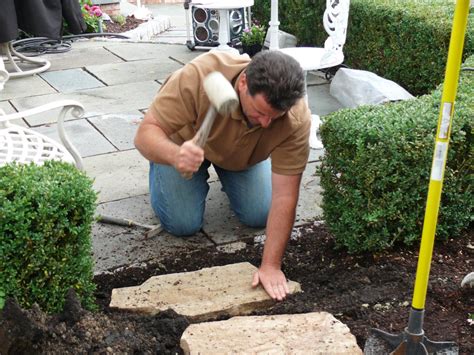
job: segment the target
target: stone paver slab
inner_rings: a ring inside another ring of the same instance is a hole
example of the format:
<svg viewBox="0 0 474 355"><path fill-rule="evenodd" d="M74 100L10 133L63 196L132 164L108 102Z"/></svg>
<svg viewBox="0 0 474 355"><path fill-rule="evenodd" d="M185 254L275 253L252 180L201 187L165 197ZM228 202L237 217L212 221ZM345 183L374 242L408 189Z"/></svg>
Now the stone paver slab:
<svg viewBox="0 0 474 355"><path fill-rule="evenodd" d="M64 128L69 138L82 157L86 157L96 155L103 154L116 151L115 147L106 139L85 119L69 121L64 123ZM51 138L60 143L60 140L57 128L57 124L35 127L34 130Z"/></svg>
<svg viewBox="0 0 474 355"><path fill-rule="evenodd" d="M174 237L165 232L152 238L145 239L142 234L146 231L139 227L132 227L128 228L100 223L96 223L93 227L93 247L95 263L95 272L98 273L124 266L146 262L159 261L171 255L180 254L189 249L194 249L206 247L210 247L214 244L201 233L190 237ZM149 194L145 194L97 205L96 214L132 220L139 223L158 226L159 222L151 207Z"/></svg>
<svg viewBox="0 0 474 355"><path fill-rule="evenodd" d="M308 157L308 162L310 163L318 161L321 161L322 157L324 154L324 149L311 149L310 152L309 159Z"/></svg>
<svg viewBox="0 0 474 355"><path fill-rule="evenodd" d="M88 71L108 85L113 85L152 80L160 80L161 82L169 76L173 72L182 67L181 64L171 59L165 58L158 60L146 60L104 65L95 65L86 67L87 72Z"/></svg>
<svg viewBox="0 0 474 355"><path fill-rule="evenodd" d="M68 69L70 70L48 71L40 74L40 76L58 91L67 93L79 90L101 87L105 86L104 84L82 69Z"/></svg>
<svg viewBox="0 0 474 355"><path fill-rule="evenodd" d="M121 267L140 267L147 263L157 263L174 255L180 255L200 248L213 246L212 244L202 233L191 237L176 237L164 232L156 236L149 238L145 238L143 234L144 230L138 227L124 227L99 223L94 223L92 230L92 239L93 255L95 263L94 270L94 274L99 274L109 271L115 270ZM183 269L187 266L183 264Z"/></svg>
<svg viewBox="0 0 474 355"><path fill-rule="evenodd" d="M312 113L318 115L323 116L343 108L343 107L329 92L329 83L324 85L308 86L308 95L309 107Z"/></svg>
<svg viewBox="0 0 474 355"><path fill-rule="evenodd" d="M4 85L4 89L0 91L0 100L10 100L16 98L18 98L56 93L56 91L46 82L40 77L35 75L36 76L29 76L15 79L11 79Z"/></svg>
<svg viewBox="0 0 474 355"><path fill-rule="evenodd" d="M181 338L180 344L185 354L299 354L303 355L310 354L318 354L322 355L335 354L358 355L363 353L357 344L355 336L351 334L349 328L327 312L315 312L303 314L264 316L236 317L223 321L193 324L186 329Z"/></svg>
<svg viewBox="0 0 474 355"><path fill-rule="evenodd" d="M83 90L72 93L60 93L49 95L44 95L14 99L12 101L13 105L19 110L29 109L52 101L70 99L80 102L85 108L84 118L89 117L133 110L145 109L149 107L160 86L156 81L147 81L145 82L124 84L107 87ZM26 119L31 126L36 126L52 122L56 122L58 114L60 110L56 109L43 114L31 116ZM65 119L70 119L73 117L68 114Z"/></svg>
<svg viewBox="0 0 474 355"><path fill-rule="evenodd" d="M156 217L150 204L150 197L148 193L144 195L135 196L115 201L102 203L97 206L96 213L114 217L128 219L140 223L150 225L157 225L160 223L158 218Z"/></svg>
<svg viewBox="0 0 474 355"><path fill-rule="evenodd" d="M120 150L127 150L135 148L133 143L136 131L144 115L138 110L134 112L127 112L116 114L109 114L92 117L88 119L111 143Z"/></svg>
<svg viewBox="0 0 474 355"><path fill-rule="evenodd" d="M5 114L9 114L17 112L16 111L11 104L7 101L0 101L0 110L2 110ZM22 119L16 119L12 121L9 122L24 127L28 127L24 120Z"/></svg>
<svg viewBox="0 0 474 355"><path fill-rule="evenodd" d="M88 176L94 178L94 189L99 192L98 201L99 203L112 201L148 193L148 177L149 163L135 149L127 151L112 153L85 158L84 161L85 170Z"/></svg>
<svg viewBox="0 0 474 355"><path fill-rule="evenodd" d="M321 218L323 212L321 206L322 198L321 194L322 190L320 186L320 178L315 175L316 171L316 167L321 163L309 163L307 166L303 174L302 182L301 183L299 199L297 209L295 221L295 227Z"/></svg>
<svg viewBox="0 0 474 355"><path fill-rule="evenodd" d="M51 64L50 71L77 68L82 68L91 65L123 62L123 60L106 49L102 45L89 47L85 45L76 46L74 42L70 51L62 53L50 54L42 56L46 59L50 60Z"/></svg>
<svg viewBox="0 0 474 355"><path fill-rule="evenodd" d="M235 214L231 209L229 201L226 194L221 190L222 186L220 182L216 180L216 182L211 183L206 202L206 207L204 217L204 221L203 230L213 242L219 245L234 242L243 239L252 239L255 235L260 235L264 233L264 229L260 228L251 228L244 225L240 222Z"/></svg>
<svg viewBox="0 0 474 355"><path fill-rule="evenodd" d="M244 315L258 309L263 309L274 303L262 287L252 288L251 283L252 277L257 268L249 263L239 263L202 269L198 271L165 275L152 277L139 286L116 289L112 291L110 307L151 314L155 314L170 308L194 321L202 321L216 318L221 315ZM299 283L289 281L290 294L301 291Z"/></svg>
<svg viewBox="0 0 474 355"><path fill-rule="evenodd" d="M307 79L307 85L309 86L325 84L328 84L328 82L325 78L324 74L321 72L309 72L308 71L306 81Z"/></svg>
<svg viewBox="0 0 474 355"><path fill-rule="evenodd" d="M108 50L126 61L132 61L148 59L154 59L161 60L191 51L184 45L167 44L149 43L121 43L119 44L112 44L105 46Z"/></svg>
<svg viewBox="0 0 474 355"><path fill-rule="evenodd" d="M185 45L181 46L186 50L170 54L172 55L169 56L180 63L185 64L189 62L198 56L204 54L205 52L204 53L200 51L192 51L188 49Z"/></svg>
<svg viewBox="0 0 474 355"><path fill-rule="evenodd" d="M221 185L218 180L210 185L206 206L203 230L213 242L219 245L259 236L265 233L265 228L251 228L242 224L231 209L229 201L226 195L221 189ZM316 168L318 163L308 163L302 179L299 199L295 221L295 227L318 219L322 216L321 201L321 188L319 184L319 177L315 176Z"/></svg>

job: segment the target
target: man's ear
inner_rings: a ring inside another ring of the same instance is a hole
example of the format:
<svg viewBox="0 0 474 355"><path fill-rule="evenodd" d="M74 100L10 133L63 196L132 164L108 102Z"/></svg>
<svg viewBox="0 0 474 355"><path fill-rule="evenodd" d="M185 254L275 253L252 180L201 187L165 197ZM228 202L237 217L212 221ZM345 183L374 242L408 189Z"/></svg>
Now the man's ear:
<svg viewBox="0 0 474 355"><path fill-rule="evenodd" d="M247 84L246 73L242 73L242 74L239 81L238 86L239 92L246 93L247 91Z"/></svg>

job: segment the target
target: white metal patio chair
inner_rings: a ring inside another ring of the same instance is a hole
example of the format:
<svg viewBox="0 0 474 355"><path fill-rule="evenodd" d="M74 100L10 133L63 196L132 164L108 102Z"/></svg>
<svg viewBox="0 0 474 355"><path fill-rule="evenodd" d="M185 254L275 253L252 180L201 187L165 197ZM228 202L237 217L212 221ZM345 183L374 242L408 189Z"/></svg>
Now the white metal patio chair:
<svg viewBox="0 0 474 355"><path fill-rule="evenodd" d="M323 17L323 24L328 36L323 47L297 47L279 48L278 31L279 22L278 19L278 0L273 0L272 2L270 26L269 30L271 34L270 45L270 50L278 50L289 55L298 61L305 73L305 85L307 93L307 72L311 70L317 70L329 68L342 64L344 60L343 47L345 43L347 30L350 4L350 0L326 0L326 8ZM318 149L324 147L317 134L321 121L319 116L312 114L310 142L310 147ZM309 98L306 93L306 100Z"/></svg>
<svg viewBox="0 0 474 355"><path fill-rule="evenodd" d="M44 72L50 68L51 64L48 60L37 57L29 57L17 52L13 47L13 41L0 43L0 86L2 81L2 77L1 70L6 71L9 75L10 78L14 78L26 76ZM6 68L5 64L8 64L8 71Z"/></svg>
<svg viewBox="0 0 474 355"><path fill-rule="evenodd" d="M328 36L322 48L318 47L305 47L283 48L279 50L293 57L299 62L305 73L310 70L318 70L333 67L342 64L344 60L343 47L345 43L347 30L350 4L350 0L326 0L326 9L323 16L323 24Z"/></svg>
<svg viewBox="0 0 474 355"><path fill-rule="evenodd" d="M41 165L47 160L60 160L74 164L78 169L83 170L83 164L82 159L76 149L69 140L64 129L64 120L65 116L69 111L75 118L80 118L84 113L84 108L80 103L72 100L63 100L50 103L31 109L24 111L6 115L4 111L0 109L0 166L4 165L11 162L26 163L33 163ZM57 126L59 135L62 145L50 138L29 128L24 127L11 123L12 120L19 119L52 110L58 108L62 108L57 121Z"/></svg>

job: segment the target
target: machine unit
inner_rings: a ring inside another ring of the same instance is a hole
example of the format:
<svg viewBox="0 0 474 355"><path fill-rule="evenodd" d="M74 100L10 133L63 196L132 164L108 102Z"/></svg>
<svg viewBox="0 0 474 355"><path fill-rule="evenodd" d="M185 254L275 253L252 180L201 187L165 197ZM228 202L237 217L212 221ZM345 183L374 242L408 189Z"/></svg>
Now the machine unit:
<svg viewBox="0 0 474 355"><path fill-rule="evenodd" d="M210 47L219 46L219 14L218 10L205 8L203 7L191 6L192 29L193 39L193 46ZM245 8L235 8L237 9L232 9L227 12L229 17L229 35L230 41L239 38L245 27Z"/></svg>

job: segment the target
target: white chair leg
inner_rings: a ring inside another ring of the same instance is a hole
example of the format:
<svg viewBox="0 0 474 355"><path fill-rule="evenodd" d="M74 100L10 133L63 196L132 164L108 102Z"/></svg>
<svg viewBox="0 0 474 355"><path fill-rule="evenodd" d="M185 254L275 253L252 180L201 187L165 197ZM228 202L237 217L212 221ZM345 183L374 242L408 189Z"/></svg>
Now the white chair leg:
<svg viewBox="0 0 474 355"><path fill-rule="evenodd" d="M5 54L7 59L7 63L10 64L14 71L9 73L9 77L12 78L22 77L32 75L46 71L50 68L51 64L48 60L41 58L34 58L25 56L15 51L13 47L12 42L2 43L0 45L1 52ZM38 67L33 69L28 70L24 70L20 67L19 63L30 63Z"/></svg>
<svg viewBox="0 0 474 355"><path fill-rule="evenodd" d="M9 77L9 73L6 71L3 60L3 57L0 51L0 91L3 90L4 86L4 84L8 81Z"/></svg>
<svg viewBox="0 0 474 355"><path fill-rule="evenodd" d="M309 138L310 147L313 149L320 149L324 148L323 144L319 137L319 128L322 122L319 116L312 113L311 118L310 139Z"/></svg>

